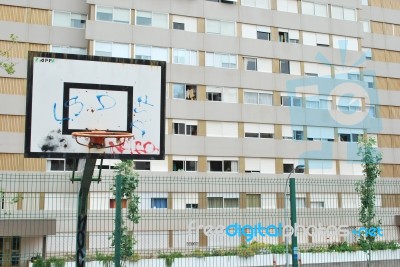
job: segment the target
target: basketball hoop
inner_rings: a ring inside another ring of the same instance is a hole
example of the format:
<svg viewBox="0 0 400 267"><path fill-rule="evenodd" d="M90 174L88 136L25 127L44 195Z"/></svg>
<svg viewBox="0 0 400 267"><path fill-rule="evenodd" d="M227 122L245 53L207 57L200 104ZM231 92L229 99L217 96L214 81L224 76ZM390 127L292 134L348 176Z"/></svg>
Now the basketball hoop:
<svg viewBox="0 0 400 267"><path fill-rule="evenodd" d="M128 132L123 132L101 131L87 131L85 132L73 132L72 135L76 142L81 145L90 148L95 148L100 149L104 148L115 147L123 145L127 139L135 138L133 134ZM110 145L106 145L105 140L111 138L116 138L116 144L110 142ZM83 138L90 141L87 143L80 142Z"/></svg>

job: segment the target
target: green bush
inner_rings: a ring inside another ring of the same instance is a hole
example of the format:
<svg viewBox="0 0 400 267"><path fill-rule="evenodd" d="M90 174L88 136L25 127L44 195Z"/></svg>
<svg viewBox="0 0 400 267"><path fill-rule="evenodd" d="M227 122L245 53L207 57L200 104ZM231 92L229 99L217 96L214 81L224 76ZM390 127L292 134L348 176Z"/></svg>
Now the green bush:
<svg viewBox="0 0 400 267"><path fill-rule="evenodd" d="M53 257L51 257L46 260L46 267L52 267L50 266L59 267L64 267L65 265L65 259L63 258Z"/></svg>
<svg viewBox="0 0 400 267"><path fill-rule="evenodd" d="M185 256L180 252L173 252L169 254L165 254L163 253L159 254L158 258L163 258L165 259L165 263L167 267L171 267L176 257L177 258L181 258Z"/></svg>

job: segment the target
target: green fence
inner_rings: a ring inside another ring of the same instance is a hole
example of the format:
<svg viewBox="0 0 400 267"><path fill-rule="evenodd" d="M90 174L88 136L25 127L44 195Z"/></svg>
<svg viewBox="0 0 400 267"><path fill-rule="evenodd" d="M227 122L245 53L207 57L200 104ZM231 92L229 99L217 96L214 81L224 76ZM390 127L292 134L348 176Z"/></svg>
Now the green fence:
<svg viewBox="0 0 400 267"><path fill-rule="evenodd" d="M173 176L156 176L146 173L140 176L139 188L136 193L140 197L139 210L140 219L138 224L133 224L126 218L128 201L121 199L122 213L127 235L121 239L124 246L131 236L136 241L132 249L121 246L121 253L135 266L204 266L284 266L287 260L291 261L291 241L289 188L286 183L286 177L274 178L259 174L247 174L226 176L179 173ZM69 262L74 267L76 248L77 216L77 201L80 181L70 182L71 174L32 174L2 173L0 177L1 201L0 226L0 238L1 266L27 266L31 260L44 258L51 261ZM356 179L325 178L312 178L296 173L296 204L298 255L299 266L319 266L340 262L346 266L366 266L367 255L358 244L358 233L363 231L359 219L360 198L355 189ZM92 182L89 197L87 231L85 235L87 264L112 261L114 250L112 244L117 201L110 190L114 177L112 173L104 173L100 182ZM398 248L400 217L400 181L379 179L376 188L376 221L381 223L375 228L376 241L371 248L374 266L399 266L400 256ZM286 258L286 246L290 252Z"/></svg>

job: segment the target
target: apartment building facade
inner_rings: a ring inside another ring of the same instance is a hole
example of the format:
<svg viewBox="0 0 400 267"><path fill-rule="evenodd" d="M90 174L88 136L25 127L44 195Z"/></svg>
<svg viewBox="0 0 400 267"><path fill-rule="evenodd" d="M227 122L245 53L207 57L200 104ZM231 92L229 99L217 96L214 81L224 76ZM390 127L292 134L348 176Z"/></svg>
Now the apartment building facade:
<svg viewBox="0 0 400 267"><path fill-rule="evenodd" d="M0 69L0 170L3 176L41 172L45 181L52 181L53 177L67 180L73 167L73 159L38 159L24 158L25 107L27 58L27 51L39 51L167 61L166 156L164 161L136 161L143 182L138 193L142 200L140 208L143 214L154 220L139 225L135 234L139 241L136 249L143 251L187 248L189 243L198 248L240 245L241 238L219 241L205 235L201 229L192 236L185 235L192 215L194 209L197 224L227 224L246 219L246 209L259 211L268 220L283 215L284 180L296 165L305 165L305 173L297 175L323 184L327 181L336 181L332 187L315 189L304 187L298 192L298 207L304 208L303 221L315 224L311 216L348 211L349 220L343 219L349 226L357 226L358 198L351 185L363 175L357 151L359 135L374 137L383 154L381 179L383 183L377 192L377 211L385 215L384 225L393 238L399 230L395 220L400 211L400 195L396 178L400 177L400 130L397 126L400 118L400 48L400 2L395 0L344 1L338 0L301 1L293 0L228 0L108 1L104 0L42 1L19 1L1 0L0 5L0 51L7 51L16 65L16 72L10 76ZM32 240L33 233L26 233L30 241L24 240L24 233L3 233L2 243L15 244L15 250L23 254L24 241L50 254L63 253L63 248L53 243L57 240L74 246L74 222L68 228L56 216L63 210L74 214L77 184L67 184L55 190L40 184L28 190L19 183L6 183L2 186L10 198L16 195L26 196L10 208L19 211L34 211L47 213L47 231L38 233ZM112 212L113 204L107 183L92 186L89 210ZM105 249L100 245L109 239L100 233L105 229L95 229L89 235L89 249ZM177 177L185 187L166 178L171 184L154 182L155 177ZM165 224L157 220L162 216L184 218L184 223L173 222ZM262 186L267 179L282 182L282 186ZM51 198L64 194L69 201L57 202ZM232 186L233 182L246 184L245 189ZM112 166L115 162L105 160L103 168ZM10 34L18 36L16 44L10 41ZM234 220L230 214L237 209L245 213L236 213ZM300 244L313 244L306 237ZM272 239L267 242L282 242L282 239ZM318 240L325 244L333 240ZM215 213L220 220L214 221Z"/></svg>

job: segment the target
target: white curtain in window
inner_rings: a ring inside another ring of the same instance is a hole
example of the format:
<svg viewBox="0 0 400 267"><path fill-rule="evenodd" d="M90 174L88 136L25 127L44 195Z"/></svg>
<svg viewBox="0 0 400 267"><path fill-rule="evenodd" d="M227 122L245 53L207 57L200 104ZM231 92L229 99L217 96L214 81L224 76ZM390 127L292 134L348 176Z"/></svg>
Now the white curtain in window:
<svg viewBox="0 0 400 267"><path fill-rule="evenodd" d="M273 159L261 159L260 162L260 172L263 173L275 173L275 160Z"/></svg>
<svg viewBox="0 0 400 267"><path fill-rule="evenodd" d="M315 33L307 32L303 32L303 44L305 45L309 45L316 46L317 38L316 40L316 35Z"/></svg>
<svg viewBox="0 0 400 267"><path fill-rule="evenodd" d="M320 129L321 133L321 137L325 139L334 139L334 129L332 128L325 127L321 127Z"/></svg>
<svg viewBox="0 0 400 267"><path fill-rule="evenodd" d="M260 58L258 58L257 61L257 71L263 72L272 73L272 59Z"/></svg>
<svg viewBox="0 0 400 267"><path fill-rule="evenodd" d="M151 57L153 60L157 60L164 61L168 62L168 49L166 48L156 47L152 47L151 52Z"/></svg>
<svg viewBox="0 0 400 267"><path fill-rule="evenodd" d="M220 29L221 25L220 21L212 20L208 20L207 18L206 23L206 29L207 33L220 34Z"/></svg>
<svg viewBox="0 0 400 267"><path fill-rule="evenodd" d="M104 42L97 42L96 40L95 45L95 54L98 55L100 54L98 53L109 53L111 57L112 49L112 43Z"/></svg>
<svg viewBox="0 0 400 267"><path fill-rule="evenodd" d="M116 21L120 22L129 23L130 21L130 11L131 10L127 9L114 8L113 20Z"/></svg>
<svg viewBox="0 0 400 267"><path fill-rule="evenodd" d="M302 14L310 15L314 15L314 3L302 1Z"/></svg>
<svg viewBox="0 0 400 267"><path fill-rule="evenodd" d="M205 59L205 65L208 66L214 66L214 53L212 53L206 52Z"/></svg>
<svg viewBox="0 0 400 267"><path fill-rule="evenodd" d="M287 12L295 13L298 13L298 9L297 0L288 0L287 9L288 7Z"/></svg>
<svg viewBox="0 0 400 267"><path fill-rule="evenodd" d="M234 36L235 36L235 23L233 22L221 22L221 35Z"/></svg>
<svg viewBox="0 0 400 267"><path fill-rule="evenodd" d="M129 58L130 56L130 45L128 44L113 43L112 50L112 56L115 57Z"/></svg>
<svg viewBox="0 0 400 267"><path fill-rule="evenodd" d="M150 46L146 46L136 45L135 50L135 55L138 56L142 56L142 57L144 56L150 59L151 57L151 52L152 48Z"/></svg>
<svg viewBox="0 0 400 267"><path fill-rule="evenodd" d="M259 124L259 132L262 133L272 133L273 135L274 131L274 125L270 124Z"/></svg>
<svg viewBox="0 0 400 267"><path fill-rule="evenodd" d="M299 38L299 31L297 30L289 30L289 39L294 39L298 40Z"/></svg>
<svg viewBox="0 0 400 267"><path fill-rule="evenodd" d="M321 34L317 33L316 35L316 39L318 44L329 45L329 35L327 34Z"/></svg>
<svg viewBox="0 0 400 267"><path fill-rule="evenodd" d="M152 26L157 27L164 28L168 28L168 18L167 14L155 13L153 13L152 20Z"/></svg>
<svg viewBox="0 0 400 267"><path fill-rule="evenodd" d="M337 19L343 20L343 9L342 7L334 6L332 4L331 9L331 14L332 18Z"/></svg>
<svg viewBox="0 0 400 267"><path fill-rule="evenodd" d="M286 138L293 138L293 129L291 125L282 125L282 136Z"/></svg>
<svg viewBox="0 0 400 267"><path fill-rule="evenodd" d="M301 71L300 62L296 61L291 61L289 62L290 66L290 74L293 75L301 75Z"/></svg>
<svg viewBox="0 0 400 267"><path fill-rule="evenodd" d="M322 174L323 172L323 161L321 160L309 160L308 163L309 174Z"/></svg>
<svg viewBox="0 0 400 267"><path fill-rule="evenodd" d="M224 88L223 91L223 97L222 101L224 102L233 103L237 103L237 88Z"/></svg>
<svg viewBox="0 0 400 267"><path fill-rule="evenodd" d="M270 105L271 107L272 103L272 94L268 93L259 93L259 104L266 105Z"/></svg>
<svg viewBox="0 0 400 267"><path fill-rule="evenodd" d="M54 11L53 24L55 26L66 27L70 27L71 25L71 14L66 12L62 12Z"/></svg>
<svg viewBox="0 0 400 267"><path fill-rule="evenodd" d="M243 24L242 25L242 37L245 38L257 39L257 27L255 25Z"/></svg>
<svg viewBox="0 0 400 267"><path fill-rule="evenodd" d="M222 122L222 133L223 137L238 137L238 123L234 122Z"/></svg>
<svg viewBox="0 0 400 267"><path fill-rule="evenodd" d="M244 103L251 104L258 104L258 93L254 92L244 92Z"/></svg>
<svg viewBox="0 0 400 267"><path fill-rule="evenodd" d="M356 14L355 9L344 8L343 11L343 16L344 20L355 21L356 21Z"/></svg>
<svg viewBox="0 0 400 267"><path fill-rule="evenodd" d="M258 158L245 158L245 170L248 171L260 171L261 169L260 163L260 159Z"/></svg>
<svg viewBox="0 0 400 267"><path fill-rule="evenodd" d="M244 132L255 133L259 133L259 126L258 124L250 123L244 123Z"/></svg>
<svg viewBox="0 0 400 267"><path fill-rule="evenodd" d="M347 42L347 50L358 51L358 47L359 47L358 43L358 39L356 38L348 37L346 38Z"/></svg>
<svg viewBox="0 0 400 267"><path fill-rule="evenodd" d="M206 132L207 136L214 137L222 137L223 135L223 127L222 122L217 122L207 121L206 124Z"/></svg>
<svg viewBox="0 0 400 267"><path fill-rule="evenodd" d="M319 4L315 3L314 5L315 13L316 16L324 17L328 17L327 10L327 5L323 4Z"/></svg>

